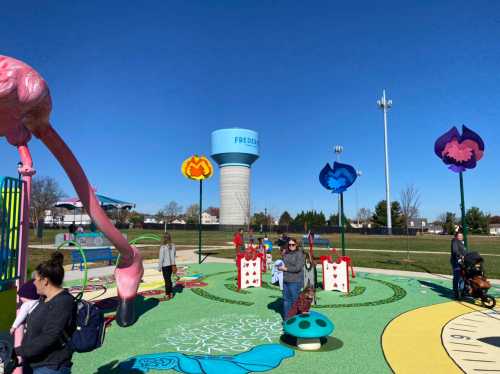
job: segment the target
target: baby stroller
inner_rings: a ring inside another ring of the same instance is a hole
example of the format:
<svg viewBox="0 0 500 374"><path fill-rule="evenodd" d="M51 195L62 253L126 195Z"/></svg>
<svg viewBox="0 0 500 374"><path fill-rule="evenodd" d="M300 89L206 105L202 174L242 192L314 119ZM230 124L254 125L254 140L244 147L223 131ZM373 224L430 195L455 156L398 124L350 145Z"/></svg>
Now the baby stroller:
<svg viewBox="0 0 500 374"><path fill-rule="evenodd" d="M459 299L465 296L469 296L475 299L480 299L484 307L491 309L495 307L496 303L495 298L487 294L488 290L492 287L490 283L485 276L483 266L484 259L480 256L478 252L467 252L465 255L461 263L462 273L462 285L459 289Z"/></svg>

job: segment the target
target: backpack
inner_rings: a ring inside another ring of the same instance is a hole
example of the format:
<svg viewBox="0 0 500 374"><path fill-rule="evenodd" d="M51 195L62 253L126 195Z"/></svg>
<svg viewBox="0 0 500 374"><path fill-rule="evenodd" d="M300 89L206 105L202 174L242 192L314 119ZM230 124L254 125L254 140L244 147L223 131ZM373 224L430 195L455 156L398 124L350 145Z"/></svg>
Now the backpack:
<svg viewBox="0 0 500 374"><path fill-rule="evenodd" d="M80 353L93 351L98 348L103 344L105 333L105 321L103 312L94 304L82 299L83 294L81 292L75 299L75 307L74 322L75 330L69 338L67 344L68 347L72 350Z"/></svg>

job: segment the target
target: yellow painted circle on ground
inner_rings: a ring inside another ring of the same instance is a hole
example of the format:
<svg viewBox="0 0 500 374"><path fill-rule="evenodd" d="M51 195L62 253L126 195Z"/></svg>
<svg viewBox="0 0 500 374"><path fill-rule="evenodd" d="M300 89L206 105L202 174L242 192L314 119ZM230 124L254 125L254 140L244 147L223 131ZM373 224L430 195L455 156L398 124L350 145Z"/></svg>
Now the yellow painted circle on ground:
<svg viewBox="0 0 500 374"><path fill-rule="evenodd" d="M473 312L482 311L486 313L488 309L467 303L449 302L420 308L404 313L392 320L386 327L382 336L382 346L385 357L392 370L396 373L412 374L431 373L463 373L449 355L442 342L442 331L445 325L460 316ZM490 323L498 323L498 321L491 319Z"/></svg>

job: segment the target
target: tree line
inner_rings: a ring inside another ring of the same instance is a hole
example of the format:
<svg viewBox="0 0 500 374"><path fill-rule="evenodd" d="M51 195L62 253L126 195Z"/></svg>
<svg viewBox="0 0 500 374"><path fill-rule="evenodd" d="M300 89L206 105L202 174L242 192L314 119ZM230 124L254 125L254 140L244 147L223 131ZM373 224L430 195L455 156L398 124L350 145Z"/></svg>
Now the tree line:
<svg viewBox="0 0 500 374"><path fill-rule="evenodd" d="M54 204L65 195L54 178L48 177L33 177L30 219L36 225L44 216L46 210L53 210ZM410 221L418 218L421 201L419 191L413 185L409 185L400 192L399 201L391 201L391 214L392 226L398 228L408 228ZM302 211L293 217L288 211L283 211L278 220L279 226L291 226L309 228L325 226L338 226L339 219L338 214L332 214L327 217L322 211L310 210ZM192 204L184 208L175 201L171 201L153 215L157 222L171 223L179 219L191 224L198 223L199 204ZM375 206L373 210L364 207L359 209L355 217L343 217L347 225L354 223L365 226L370 225L374 227L387 227L386 200L380 200ZM471 207L466 212L466 222L470 232L477 234L487 234L489 224L500 224L500 216L492 216L482 211L477 207ZM111 210L106 212L109 217L119 223L131 223L138 226L144 223L146 215L137 211L117 210ZM442 227L444 233L450 234L454 232L456 225L461 224L460 219L454 212L444 212L433 224ZM275 223L275 218L266 212L255 212L251 218L249 224L267 227ZM204 211L213 216L219 217L219 207L208 207Z"/></svg>

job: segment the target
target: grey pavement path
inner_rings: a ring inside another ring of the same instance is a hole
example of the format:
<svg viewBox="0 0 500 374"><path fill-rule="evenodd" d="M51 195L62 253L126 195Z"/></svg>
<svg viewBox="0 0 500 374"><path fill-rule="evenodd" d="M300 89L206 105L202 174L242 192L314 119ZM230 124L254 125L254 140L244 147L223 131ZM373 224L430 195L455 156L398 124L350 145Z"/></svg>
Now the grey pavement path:
<svg viewBox="0 0 500 374"><path fill-rule="evenodd" d="M186 251L177 251L176 260L177 265L182 265L198 263L198 254L194 253L194 251L184 250ZM107 276L113 274L115 266L102 266L104 267L90 268L88 271L88 278ZM77 280L82 278L82 272L79 270L65 270L65 281ZM234 263L234 260L231 259L208 256L203 263ZM158 266L158 262L157 258L152 260L144 260L143 264L145 269L153 269ZM72 265L65 265L69 269Z"/></svg>
<svg viewBox="0 0 500 374"><path fill-rule="evenodd" d="M417 278L440 279L446 279L451 280L451 275L436 274L432 274L424 272L416 272L396 270L359 267L354 267L355 272L359 272L377 274ZM193 251L178 251L176 261L178 265L182 265L198 263L198 255ZM88 270L88 278L104 276L113 274L115 267L113 266L104 266L106 267L92 268ZM67 270L65 273L65 280L67 281L81 279L82 277L82 272L78 270ZM220 258L208 256L204 263L235 263L234 259ZM144 260L144 268L149 269L157 267L157 260ZM488 279L494 286L500 286L500 279Z"/></svg>
<svg viewBox="0 0 500 374"><path fill-rule="evenodd" d="M57 246L50 244L31 244L28 248L41 249L45 249L56 250ZM210 245L204 245L203 248L208 249L221 249L234 248L234 246ZM176 247L180 249L192 249L197 248L197 245L180 245L176 244ZM134 245L138 248L151 247L157 247L161 244L138 244ZM107 247L114 249L115 247L111 245L111 246L87 247L84 249L100 248ZM72 250L76 248L73 246L63 246L62 249Z"/></svg>

